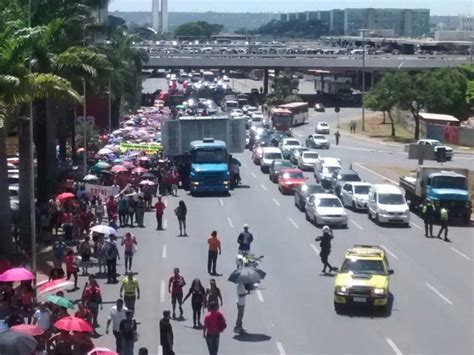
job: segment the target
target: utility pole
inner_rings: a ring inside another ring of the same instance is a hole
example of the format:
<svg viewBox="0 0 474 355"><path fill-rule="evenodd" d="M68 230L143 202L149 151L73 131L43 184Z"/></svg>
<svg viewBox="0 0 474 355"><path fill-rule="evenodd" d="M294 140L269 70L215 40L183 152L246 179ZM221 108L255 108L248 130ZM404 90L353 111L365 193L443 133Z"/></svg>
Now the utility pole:
<svg viewBox="0 0 474 355"><path fill-rule="evenodd" d="M361 29L362 39L363 52L362 53L362 96L361 94L362 102L362 131L365 131L365 109L364 105L365 91L365 70L366 66L365 59L365 35L366 29Z"/></svg>
<svg viewBox="0 0 474 355"><path fill-rule="evenodd" d="M111 80L109 77L108 84L108 122L109 134L113 133L112 132L112 115L111 110L112 106L111 99Z"/></svg>

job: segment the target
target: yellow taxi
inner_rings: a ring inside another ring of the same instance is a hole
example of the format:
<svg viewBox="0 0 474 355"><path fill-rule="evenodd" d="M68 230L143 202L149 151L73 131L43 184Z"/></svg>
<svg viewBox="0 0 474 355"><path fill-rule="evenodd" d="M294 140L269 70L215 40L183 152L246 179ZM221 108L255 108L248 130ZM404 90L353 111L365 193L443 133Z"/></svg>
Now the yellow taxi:
<svg viewBox="0 0 474 355"><path fill-rule="evenodd" d="M339 314L345 307L360 305L372 306L378 309L385 309L387 305L389 296L389 275L393 275L393 271L389 267L385 251L381 246L367 245L355 245L346 251L345 259L335 279L334 303L335 311Z"/></svg>

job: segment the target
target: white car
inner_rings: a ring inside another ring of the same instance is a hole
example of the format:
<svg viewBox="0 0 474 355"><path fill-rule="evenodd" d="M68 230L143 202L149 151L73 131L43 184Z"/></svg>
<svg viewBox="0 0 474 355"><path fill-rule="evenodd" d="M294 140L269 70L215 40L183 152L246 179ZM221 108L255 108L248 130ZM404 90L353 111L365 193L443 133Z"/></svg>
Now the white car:
<svg viewBox="0 0 474 355"><path fill-rule="evenodd" d="M369 193L368 206L367 210L369 219L374 219L378 223L400 223L408 226L410 219L410 211L404 196L401 191L397 186L388 184L375 184L370 189Z"/></svg>
<svg viewBox="0 0 474 355"><path fill-rule="evenodd" d="M252 112L251 115L252 121L256 122L260 122L263 121L264 117L262 113L260 112Z"/></svg>
<svg viewBox="0 0 474 355"><path fill-rule="evenodd" d="M442 148L446 149L446 160L451 160L453 157L453 150L452 148L445 145L438 140L432 139L422 139L418 140L417 144L422 145L426 145L433 146L433 148L436 155L436 151L440 148Z"/></svg>
<svg viewBox="0 0 474 355"><path fill-rule="evenodd" d="M363 182L348 182L342 187L341 192L341 199L344 206L350 206L353 210L362 209L367 209L368 199L370 187L373 186L369 183Z"/></svg>
<svg viewBox="0 0 474 355"><path fill-rule="evenodd" d="M230 82L230 78L226 75L225 74L222 78L223 81L227 83Z"/></svg>
<svg viewBox="0 0 474 355"><path fill-rule="evenodd" d="M347 228L348 222L348 216L341 202L338 197L332 194L313 194L308 199L305 206L306 220L313 222L316 226L323 225L338 225Z"/></svg>
<svg viewBox="0 0 474 355"><path fill-rule="evenodd" d="M295 138L283 138L279 143L279 147L285 159L288 159L291 153L292 148L293 149L302 147L302 146L299 140Z"/></svg>
<svg viewBox="0 0 474 355"><path fill-rule="evenodd" d="M282 153L280 149L275 147L264 147L262 151L262 157L260 161L260 168L262 172L268 172L269 170L270 165L272 164L273 160L279 159L283 159L283 157Z"/></svg>
<svg viewBox="0 0 474 355"><path fill-rule="evenodd" d="M306 146L309 148L330 149L330 144L327 138L323 135L315 134L310 134L306 139Z"/></svg>
<svg viewBox="0 0 474 355"><path fill-rule="evenodd" d="M322 134L328 134L330 133L330 129L328 123L326 122L318 122L315 129L315 133Z"/></svg>
<svg viewBox="0 0 474 355"><path fill-rule="evenodd" d="M243 116L244 114L242 110L240 109L232 109L231 113L229 114L233 117L238 116Z"/></svg>
<svg viewBox="0 0 474 355"><path fill-rule="evenodd" d="M303 151L298 157L297 161L297 165L299 169L304 170L313 170L316 163L319 158L319 154L317 152L313 151Z"/></svg>

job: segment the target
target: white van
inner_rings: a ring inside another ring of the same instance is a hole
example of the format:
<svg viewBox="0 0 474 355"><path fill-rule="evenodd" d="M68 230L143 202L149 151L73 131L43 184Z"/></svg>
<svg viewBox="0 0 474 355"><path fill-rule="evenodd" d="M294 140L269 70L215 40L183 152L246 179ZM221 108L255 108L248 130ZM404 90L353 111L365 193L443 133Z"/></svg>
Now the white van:
<svg viewBox="0 0 474 355"><path fill-rule="evenodd" d="M314 166L314 176L317 182L321 184L324 188L329 189L331 186L333 177L336 172L338 173L342 171L342 167L340 163L340 159L331 157L322 157L317 160Z"/></svg>
<svg viewBox="0 0 474 355"><path fill-rule="evenodd" d="M409 207L401 190L396 186L388 184L375 184L369 189L368 204L368 218L370 219L374 218L377 223L400 223L408 226L410 221L410 212Z"/></svg>
<svg viewBox="0 0 474 355"><path fill-rule="evenodd" d="M262 154L262 158L260 162L260 168L262 172L268 172L269 170L270 165L272 164L273 160L280 159L284 159L282 153L280 149L276 147L264 147L263 150Z"/></svg>

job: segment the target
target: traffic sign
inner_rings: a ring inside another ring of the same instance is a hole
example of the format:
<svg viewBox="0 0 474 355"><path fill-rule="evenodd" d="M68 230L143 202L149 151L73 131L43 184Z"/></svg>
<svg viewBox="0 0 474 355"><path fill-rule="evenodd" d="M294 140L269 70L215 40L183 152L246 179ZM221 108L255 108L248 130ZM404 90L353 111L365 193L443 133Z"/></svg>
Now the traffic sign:
<svg viewBox="0 0 474 355"><path fill-rule="evenodd" d="M339 107L335 107L335 109L334 109L336 113L339 113L340 112L340 108Z"/></svg>

